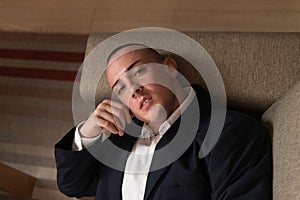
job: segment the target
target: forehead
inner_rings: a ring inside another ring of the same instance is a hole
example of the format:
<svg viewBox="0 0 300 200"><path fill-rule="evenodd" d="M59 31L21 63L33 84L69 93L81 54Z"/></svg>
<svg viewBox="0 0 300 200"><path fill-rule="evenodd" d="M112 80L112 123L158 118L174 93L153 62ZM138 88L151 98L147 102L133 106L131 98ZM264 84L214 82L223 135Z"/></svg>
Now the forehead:
<svg viewBox="0 0 300 200"><path fill-rule="evenodd" d="M141 49L130 51L126 51L119 50L122 52L118 52L113 56L108 63L106 70L106 74L108 82L110 86L123 75L132 64L136 63L135 66L138 66L145 63L156 62L157 62L153 55L150 53L148 49L143 48Z"/></svg>
<svg viewBox="0 0 300 200"><path fill-rule="evenodd" d="M127 53L138 50L145 49L146 49L150 48L142 44L126 44L128 45L124 45L116 48L112 51L108 57L107 61L107 65L112 62L119 57Z"/></svg>
<svg viewBox="0 0 300 200"><path fill-rule="evenodd" d="M157 55L147 47L139 45L133 45L135 46L131 46L125 47L112 54L108 61L106 68L107 70L113 67L120 65L125 65L124 67L129 67L125 64L130 65L131 63L129 62L135 62L135 60L139 59L143 61L148 61L148 60L153 62L158 60Z"/></svg>

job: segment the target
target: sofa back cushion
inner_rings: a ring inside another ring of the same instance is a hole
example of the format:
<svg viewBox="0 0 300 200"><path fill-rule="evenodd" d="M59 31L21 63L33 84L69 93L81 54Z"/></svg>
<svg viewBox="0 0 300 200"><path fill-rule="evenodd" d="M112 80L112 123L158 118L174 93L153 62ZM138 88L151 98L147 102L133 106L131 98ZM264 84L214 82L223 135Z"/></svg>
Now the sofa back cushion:
<svg viewBox="0 0 300 200"><path fill-rule="evenodd" d="M300 79L299 54L300 56L300 33L240 33L218 32L187 32L185 33L200 43L209 53L215 62L219 69L224 81L229 106L242 111L259 116L264 111L273 103L281 97L291 87ZM92 86L91 74L83 73L81 85L82 94L84 99L91 98L90 93L96 94L95 99L97 103L110 96L111 91L107 85L105 77L102 77L96 88ZM87 55L97 44L114 34L111 33L94 33L89 36L86 52ZM201 83L203 84L197 73L192 73L193 69L184 62L179 70L184 74L191 83ZM96 72L98 67L106 67L94 64L95 70L90 70Z"/></svg>

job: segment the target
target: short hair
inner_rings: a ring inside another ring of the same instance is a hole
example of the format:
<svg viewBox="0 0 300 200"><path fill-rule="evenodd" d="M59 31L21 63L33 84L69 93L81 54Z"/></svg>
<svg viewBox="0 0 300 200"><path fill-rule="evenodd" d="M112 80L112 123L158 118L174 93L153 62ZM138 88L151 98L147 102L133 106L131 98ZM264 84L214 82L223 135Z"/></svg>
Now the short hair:
<svg viewBox="0 0 300 200"><path fill-rule="evenodd" d="M128 43L123 45L122 45L114 49L109 55L107 59L106 64L108 64L112 57L118 52L124 48L132 46L140 46L144 48L140 48L148 51L156 58L154 59L156 59L161 62L163 58L161 54L156 51L156 50L147 46L143 44L137 43Z"/></svg>

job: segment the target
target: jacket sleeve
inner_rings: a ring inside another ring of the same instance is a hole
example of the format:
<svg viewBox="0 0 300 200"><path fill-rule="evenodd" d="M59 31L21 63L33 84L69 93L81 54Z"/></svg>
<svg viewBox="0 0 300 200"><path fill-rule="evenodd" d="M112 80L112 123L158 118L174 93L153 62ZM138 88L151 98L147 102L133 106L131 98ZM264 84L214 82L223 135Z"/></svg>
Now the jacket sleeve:
<svg viewBox="0 0 300 200"><path fill-rule="evenodd" d="M95 196L99 177L100 171L100 163L85 149L78 151L71 151L75 132L75 128L72 128L55 146L55 156L57 171L57 183L60 191L66 195L70 197L75 197L80 198L84 196Z"/></svg>
<svg viewBox="0 0 300 200"><path fill-rule="evenodd" d="M241 118L243 119L234 120L227 124L214 148L206 158L209 177L211 182L212 194L212 199L228 199L232 200L239 199L248 199L265 200L272 199L272 153L269 133L256 120L249 118Z"/></svg>

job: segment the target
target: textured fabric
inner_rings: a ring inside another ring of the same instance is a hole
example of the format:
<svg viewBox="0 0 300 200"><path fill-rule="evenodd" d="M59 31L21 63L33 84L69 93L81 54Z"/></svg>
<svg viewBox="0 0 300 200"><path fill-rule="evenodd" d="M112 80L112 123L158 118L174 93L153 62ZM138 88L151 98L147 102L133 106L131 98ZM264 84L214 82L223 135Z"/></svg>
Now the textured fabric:
<svg viewBox="0 0 300 200"><path fill-rule="evenodd" d="M300 61L300 33L241 33L209 32L187 32L187 34L200 43L208 52L214 60L222 75L226 89L229 105L234 108L251 113L261 113L282 96L291 87L300 79L300 69L299 65ZM83 96L89 98L92 92L97 91L96 102L100 102L104 97L110 97L110 90L107 86L105 77L101 78L97 88L95 88L91 78L92 75L83 73L82 78L83 82L82 89L85 93ZM192 83L197 83L204 84L197 72L193 69L183 60L177 57L179 61L179 70ZM96 33L89 36L86 53L88 53L99 43L113 34L103 33Z"/></svg>
<svg viewBox="0 0 300 200"><path fill-rule="evenodd" d="M274 164L273 187L273 194L274 200L291 199L300 199L300 195L299 191L300 187L300 148L300 82L299 82L279 100L272 105L263 115L263 120L273 133L273 160Z"/></svg>

